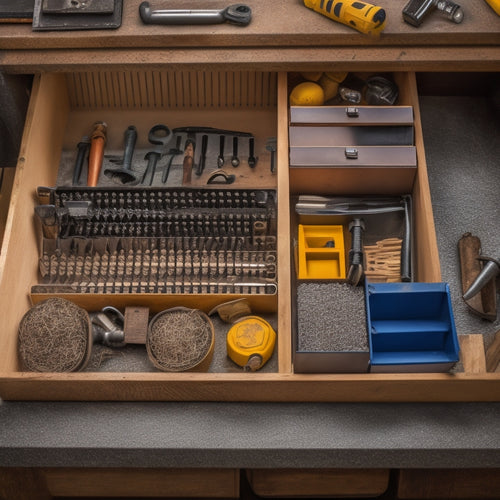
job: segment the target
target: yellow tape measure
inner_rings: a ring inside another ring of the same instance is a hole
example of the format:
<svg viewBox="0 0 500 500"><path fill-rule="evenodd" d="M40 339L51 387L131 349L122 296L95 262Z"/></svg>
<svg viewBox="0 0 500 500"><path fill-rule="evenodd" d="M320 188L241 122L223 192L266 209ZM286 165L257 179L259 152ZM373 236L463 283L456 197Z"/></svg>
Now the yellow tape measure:
<svg viewBox="0 0 500 500"><path fill-rule="evenodd" d="M255 371L261 368L270 358L274 349L276 338L276 333L268 322L257 316L246 316L232 326L227 335L227 352L229 357L237 364L242 367L247 371Z"/></svg>
<svg viewBox="0 0 500 500"><path fill-rule="evenodd" d="M386 20L386 14L383 8L364 2L356 0L304 0L305 6L328 17L333 20L351 27L363 33L373 35L379 35L381 31L385 28Z"/></svg>

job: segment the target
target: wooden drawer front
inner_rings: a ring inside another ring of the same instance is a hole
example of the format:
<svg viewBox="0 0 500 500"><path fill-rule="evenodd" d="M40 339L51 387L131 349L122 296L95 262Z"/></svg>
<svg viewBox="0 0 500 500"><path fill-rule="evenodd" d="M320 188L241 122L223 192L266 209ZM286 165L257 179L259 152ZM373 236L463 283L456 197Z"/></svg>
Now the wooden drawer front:
<svg viewBox="0 0 500 500"><path fill-rule="evenodd" d="M352 469L327 469L315 470L293 469L268 470L262 469L252 469L247 471L247 475L251 488L257 495L265 497L300 497L305 498L326 496L343 497L374 497L382 494L386 491L389 481L389 469L360 470Z"/></svg>

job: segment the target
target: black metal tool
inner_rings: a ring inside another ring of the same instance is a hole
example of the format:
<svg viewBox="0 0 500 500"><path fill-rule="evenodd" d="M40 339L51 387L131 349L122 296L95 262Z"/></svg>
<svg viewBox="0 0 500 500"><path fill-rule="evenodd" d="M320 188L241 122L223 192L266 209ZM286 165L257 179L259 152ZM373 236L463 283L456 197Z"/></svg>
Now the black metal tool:
<svg viewBox="0 0 500 500"><path fill-rule="evenodd" d="M78 144L77 147L77 155L74 168L73 175L73 179L72 181L73 185L78 185L79 183L84 161L89 149L90 145L90 139L88 136L84 136Z"/></svg>
<svg viewBox="0 0 500 500"><path fill-rule="evenodd" d="M109 168L105 169L104 174L108 177L119 180L123 184L131 184L137 181L137 176L132 171L132 160L137 138L137 129L132 125L127 128L124 137L124 154L122 160L119 162L123 165L119 168Z"/></svg>
<svg viewBox="0 0 500 500"><path fill-rule="evenodd" d="M274 137L270 137L266 142L266 150L270 151L271 155L270 168L271 173L274 173L276 168L275 163L275 159L277 147L277 139Z"/></svg>
<svg viewBox="0 0 500 500"><path fill-rule="evenodd" d="M202 137L200 160L195 172L199 177L202 174L205 167L206 161L206 156L208 144L208 135L206 134L205 133Z"/></svg>
<svg viewBox="0 0 500 500"><path fill-rule="evenodd" d="M474 281L463 295L464 300L466 301L473 297L477 294L491 281L495 280L498 275L500 275L500 260L485 256L481 256L477 259L484 262L482 269Z"/></svg>
<svg viewBox="0 0 500 500"><path fill-rule="evenodd" d="M212 9L162 9L152 10L150 6L149 2L142 2L139 7L140 19L146 24L179 25L200 25L228 23L240 26L245 26L249 24L251 20L251 7L241 4L234 4L220 10Z"/></svg>
<svg viewBox="0 0 500 500"><path fill-rule="evenodd" d="M167 126L159 124L151 128L148 135L148 139L150 143L156 146L144 156L147 161L148 159L148 164L141 180L141 184L145 184L148 177L149 177L149 185L152 186L158 160L167 153L167 146L173 135L171 130Z"/></svg>
<svg viewBox="0 0 500 500"><path fill-rule="evenodd" d="M411 196L402 196L402 202L404 209L404 235L401 247L400 267L401 277L401 281L405 282L409 282L412 280L411 263L411 229L412 225L411 220Z"/></svg>
<svg viewBox="0 0 500 500"><path fill-rule="evenodd" d="M239 166L240 162L238 155L238 137L236 136L234 137L233 138L233 152L231 160L231 165L235 168Z"/></svg>
<svg viewBox="0 0 500 500"><path fill-rule="evenodd" d="M164 185L167 181L171 167L174 157L178 155L183 153L183 149L180 149L181 143L181 136L177 136L176 141L176 146L168 151L168 153L170 156L166 167L163 173L162 178L162 182Z"/></svg>
<svg viewBox="0 0 500 500"><path fill-rule="evenodd" d="M220 169L224 164L224 157L225 139L225 135L220 135L219 140L219 155L217 159L217 165Z"/></svg>
<svg viewBox="0 0 500 500"><path fill-rule="evenodd" d="M461 7L457 4L450 0L410 0L404 7L402 12L404 21L416 27L420 26L424 20L425 17L432 11L436 9L443 12L447 18L457 24L462 22L464 17L464 13Z"/></svg>
<svg viewBox="0 0 500 500"><path fill-rule="evenodd" d="M235 179L236 178L234 174L227 174L224 170L220 169L213 172L207 181L207 184L230 184L234 183Z"/></svg>
<svg viewBox="0 0 500 500"><path fill-rule="evenodd" d="M250 137L252 138L249 138L249 150L248 165L252 168L256 167L257 159L254 152L255 145L255 141L254 137Z"/></svg>
<svg viewBox="0 0 500 500"><path fill-rule="evenodd" d="M349 264L347 276L347 281L353 285L358 285L363 276L363 251L362 234L365 229L364 220L355 217L349 224L349 230L352 236L351 248L349 252Z"/></svg>

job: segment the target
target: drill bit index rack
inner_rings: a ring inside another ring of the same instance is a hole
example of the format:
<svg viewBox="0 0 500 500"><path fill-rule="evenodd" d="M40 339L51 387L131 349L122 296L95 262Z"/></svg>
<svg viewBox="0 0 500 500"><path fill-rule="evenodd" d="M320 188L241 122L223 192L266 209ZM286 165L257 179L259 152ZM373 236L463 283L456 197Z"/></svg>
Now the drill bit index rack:
<svg viewBox="0 0 500 500"><path fill-rule="evenodd" d="M39 265L40 282L31 287L32 295L59 294L211 294L275 295L277 291L276 212L276 192L272 190L248 189L191 189L165 188L159 189L109 188L51 188L40 187L37 191L40 204L35 209L43 230L42 250Z"/></svg>

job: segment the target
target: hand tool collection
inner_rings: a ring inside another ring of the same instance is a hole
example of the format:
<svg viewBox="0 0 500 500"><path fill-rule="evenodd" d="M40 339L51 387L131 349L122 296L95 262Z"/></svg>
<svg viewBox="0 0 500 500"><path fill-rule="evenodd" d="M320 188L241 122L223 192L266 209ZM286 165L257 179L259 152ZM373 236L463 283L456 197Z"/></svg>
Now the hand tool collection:
<svg viewBox="0 0 500 500"><path fill-rule="evenodd" d="M115 185L143 186L176 185L191 186L193 177L203 180L208 176L207 183L214 173L218 176L217 184L233 183L236 178L221 169L226 162L234 168L241 166L255 168L258 160L255 154L255 138L251 133L203 126L191 126L170 128L162 124L156 124L148 131L148 141L151 146L147 149L142 148L137 150L138 132L134 125L130 125L124 132L124 141L123 154L105 154L107 139L107 123L98 122L93 125L90 136L83 136L78 144L73 169L72 186L81 185L87 157L87 185L91 187ZM225 151L225 146L230 140L232 147L230 151ZM274 151L271 168L274 169ZM66 171L67 166L62 164Z"/></svg>

